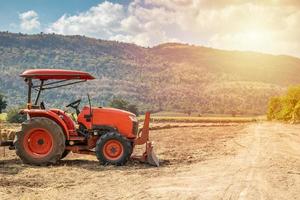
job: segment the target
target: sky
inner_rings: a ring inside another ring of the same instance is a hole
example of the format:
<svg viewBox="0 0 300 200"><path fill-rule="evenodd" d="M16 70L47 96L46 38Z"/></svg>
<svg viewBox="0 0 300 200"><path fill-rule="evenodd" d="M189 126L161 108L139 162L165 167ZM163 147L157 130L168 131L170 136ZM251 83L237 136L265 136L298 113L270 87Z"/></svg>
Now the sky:
<svg viewBox="0 0 300 200"><path fill-rule="evenodd" d="M109 0L105 1L97 0L12 0L6 1L0 0L0 31L20 32L32 34L41 32L68 35L83 35L96 38L134 43L142 46L149 47L168 42L177 42L231 50L256 51L265 53L290 55L300 57L300 0L132 0Z"/></svg>

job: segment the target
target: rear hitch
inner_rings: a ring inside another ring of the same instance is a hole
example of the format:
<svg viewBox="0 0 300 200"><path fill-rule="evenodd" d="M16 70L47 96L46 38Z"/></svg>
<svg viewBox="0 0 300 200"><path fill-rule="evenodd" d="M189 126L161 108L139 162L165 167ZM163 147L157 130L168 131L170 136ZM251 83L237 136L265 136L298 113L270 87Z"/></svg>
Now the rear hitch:
<svg viewBox="0 0 300 200"><path fill-rule="evenodd" d="M3 147L8 146L9 148L9 150L14 150L15 149L14 144L12 140L7 140L9 141L2 141L0 142L0 146L5 146Z"/></svg>

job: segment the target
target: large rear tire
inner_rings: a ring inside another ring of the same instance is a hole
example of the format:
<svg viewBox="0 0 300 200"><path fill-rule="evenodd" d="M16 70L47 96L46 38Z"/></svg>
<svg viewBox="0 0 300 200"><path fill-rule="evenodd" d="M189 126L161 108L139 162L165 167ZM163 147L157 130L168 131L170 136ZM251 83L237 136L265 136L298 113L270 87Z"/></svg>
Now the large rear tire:
<svg viewBox="0 0 300 200"><path fill-rule="evenodd" d="M55 164L59 160L60 160L65 150L65 137L63 132L61 128L57 123L50 119L42 117L35 117L28 120L22 124L22 130L16 137L15 146L16 150L16 154L20 157L23 163L34 165L44 165Z"/></svg>
<svg viewBox="0 0 300 200"><path fill-rule="evenodd" d="M116 132L110 132L103 135L98 139L95 150L96 151L96 155L98 159L102 165L107 165L109 164L114 165L118 165L118 166L126 164L132 152L132 146L129 140L125 137Z"/></svg>

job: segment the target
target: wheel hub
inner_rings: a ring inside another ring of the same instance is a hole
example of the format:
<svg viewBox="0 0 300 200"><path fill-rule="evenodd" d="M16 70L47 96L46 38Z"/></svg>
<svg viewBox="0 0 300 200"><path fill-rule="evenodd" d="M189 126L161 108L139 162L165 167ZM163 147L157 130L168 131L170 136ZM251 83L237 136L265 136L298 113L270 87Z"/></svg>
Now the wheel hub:
<svg viewBox="0 0 300 200"><path fill-rule="evenodd" d="M112 147L110 151L111 151L112 154L115 154L117 151L118 150L114 147Z"/></svg>
<svg viewBox="0 0 300 200"><path fill-rule="evenodd" d="M51 152L53 144L52 143L52 137L50 133L47 130L39 128L37 129L30 130L30 132L29 133L25 133L26 135L24 139L24 146L26 150L26 152L34 156L38 156L38 157L42 156L43 157L49 154L49 152Z"/></svg>
<svg viewBox="0 0 300 200"><path fill-rule="evenodd" d="M39 139L37 143L40 145L43 145L44 144L44 140L43 139Z"/></svg>
<svg viewBox="0 0 300 200"><path fill-rule="evenodd" d="M122 144L117 140L111 140L106 142L103 149L103 153L106 158L110 160L116 160L120 158L123 154L124 149L123 148Z"/></svg>

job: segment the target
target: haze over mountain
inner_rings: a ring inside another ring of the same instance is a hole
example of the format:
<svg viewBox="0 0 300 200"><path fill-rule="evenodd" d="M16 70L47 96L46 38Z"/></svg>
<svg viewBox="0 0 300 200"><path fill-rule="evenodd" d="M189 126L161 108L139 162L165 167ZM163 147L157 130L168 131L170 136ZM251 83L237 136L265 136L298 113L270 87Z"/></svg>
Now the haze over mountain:
<svg viewBox="0 0 300 200"><path fill-rule="evenodd" d="M6 95L10 106L24 104L26 100L26 86L18 75L26 69L35 68L58 68L88 71L98 79L84 84L77 85L45 92L42 97L47 105L61 107L71 101L84 96L88 91L93 98L93 104L105 105L114 97L121 97L138 105L141 110L159 110L186 111L190 110L205 113L212 113L223 114L235 112L245 114L260 114L265 113L268 99L272 96L282 93L288 85L300 83L300 59L288 56L279 56L250 52L228 51L196 46L174 43L163 44L152 48L146 48L131 44L112 41L98 40L81 36L66 36L50 34L29 35L0 32L0 91Z"/></svg>

